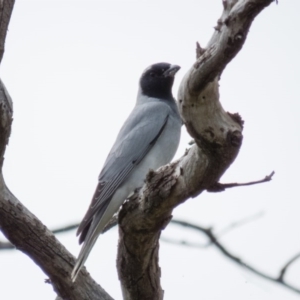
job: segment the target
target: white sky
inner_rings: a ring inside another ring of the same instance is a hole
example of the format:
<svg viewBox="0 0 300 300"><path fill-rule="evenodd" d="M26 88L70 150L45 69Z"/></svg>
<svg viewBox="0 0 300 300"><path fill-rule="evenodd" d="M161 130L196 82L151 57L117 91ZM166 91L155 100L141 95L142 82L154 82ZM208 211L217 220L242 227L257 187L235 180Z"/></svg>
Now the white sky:
<svg viewBox="0 0 300 300"><path fill-rule="evenodd" d="M37 1L21 0L16 2L6 42L6 50L1 67L1 77L14 100L14 118L12 134L6 154L4 176L9 187L22 203L51 229L81 220L89 204L102 165L120 127L134 105L139 77L143 69L152 63L164 61L181 65L174 88L174 96L181 79L195 59L195 41L205 46L222 11L221 1L149 1ZM300 67L299 19L300 1L288 0L271 5L255 20L243 49L225 71L220 82L221 100L225 110L240 113L245 121L244 140L239 156L223 177L222 182L243 182L260 179L275 169L274 181L265 184L234 189L218 194L203 193L200 197L188 201L174 211L174 217L193 222L220 230L233 222L263 211L262 218L232 231L222 238L222 242L234 253L261 270L275 276L283 264L300 250L298 181L300 164L299 153L300 137L299 133L300 95L299 89ZM214 249L192 249L171 245L161 242L160 261L165 299L196 299L217 300L222 299L265 300L298 299L299 295L257 277L230 262ZM46 276L29 258L17 251L1 251L0 256L1 299L54 299L55 295L50 285L44 283ZM116 299L122 299L115 266L117 230L113 230L98 240L86 265L93 277ZM75 256L80 251L74 231L57 237ZM169 237L188 238L193 241L203 240L202 236L189 233L171 226L164 234ZM300 266L299 260L286 275L290 282L299 286ZM182 155L190 139L183 128L183 135L177 157Z"/></svg>

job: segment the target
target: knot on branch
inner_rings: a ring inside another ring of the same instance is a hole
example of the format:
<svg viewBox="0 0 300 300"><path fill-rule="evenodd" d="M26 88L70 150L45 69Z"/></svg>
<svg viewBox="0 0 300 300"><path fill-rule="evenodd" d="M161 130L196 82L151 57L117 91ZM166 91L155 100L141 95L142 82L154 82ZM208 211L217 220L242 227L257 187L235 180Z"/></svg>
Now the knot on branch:
<svg viewBox="0 0 300 300"><path fill-rule="evenodd" d="M152 200L158 197L162 200L166 198L170 195L172 188L176 183L177 179L174 173L177 163L173 163L168 165L167 165L160 168L156 171L150 170L146 178L146 184L144 190L143 188L143 193L147 203L150 199ZM155 201L153 201L152 205L156 206Z"/></svg>
<svg viewBox="0 0 300 300"><path fill-rule="evenodd" d="M177 181L178 176L175 173L177 163L175 162L160 168L156 171L150 170L146 178L146 181L144 187L135 192L123 205L121 210L119 213L119 222L120 226L133 226L135 231L140 231L142 230L151 231L151 227L157 230L157 226L161 229L165 228L165 227L169 221L169 211L166 215L168 204L164 202L170 195ZM123 222L125 215L127 220L126 224ZM129 213L130 218L127 217Z"/></svg>
<svg viewBox="0 0 300 300"><path fill-rule="evenodd" d="M219 132L216 133L216 129L210 126L206 127L200 133L195 129L192 122L187 122L186 127L190 135L194 138L196 143L205 153L213 155L224 155L224 152L230 151L230 147L240 147L242 143L243 136L240 130L236 130L232 131L230 130L226 133L224 127L219 128ZM226 134L225 139L226 140L220 139L220 132ZM240 123L243 120L240 118Z"/></svg>
<svg viewBox="0 0 300 300"><path fill-rule="evenodd" d="M241 147L243 137L241 132L237 130L232 132L230 130L227 135L227 140L231 146L236 147Z"/></svg>

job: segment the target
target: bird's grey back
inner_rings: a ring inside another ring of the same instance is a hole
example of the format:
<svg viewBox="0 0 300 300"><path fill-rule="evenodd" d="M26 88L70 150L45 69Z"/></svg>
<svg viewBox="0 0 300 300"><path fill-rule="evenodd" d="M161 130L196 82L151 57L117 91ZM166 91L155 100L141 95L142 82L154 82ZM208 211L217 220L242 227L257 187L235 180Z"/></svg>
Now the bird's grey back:
<svg viewBox="0 0 300 300"><path fill-rule="evenodd" d="M149 136L151 136L151 129L149 132L149 124L151 124L152 130L154 133L158 131L157 127L161 126L167 116L177 122L181 124L181 118L176 104L174 99L166 100L160 100L142 95L138 95L136 104L130 115L120 130L115 142L106 160L103 168L99 176L99 181L104 181L109 180L119 171L115 169L116 165L121 170L127 162L135 160L138 155L138 151L142 149L147 141ZM130 138L135 136L135 131L139 131L144 129L146 133L142 139L135 140ZM125 151L130 148L125 146L125 143L133 143L132 147L135 151ZM113 163L114 168L111 167Z"/></svg>

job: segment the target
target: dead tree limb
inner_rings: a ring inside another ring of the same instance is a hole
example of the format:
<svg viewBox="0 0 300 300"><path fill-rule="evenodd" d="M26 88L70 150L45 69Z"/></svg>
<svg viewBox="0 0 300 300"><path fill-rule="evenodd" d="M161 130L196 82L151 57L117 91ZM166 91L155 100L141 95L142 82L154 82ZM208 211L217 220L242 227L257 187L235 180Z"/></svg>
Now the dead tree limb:
<svg viewBox="0 0 300 300"><path fill-rule="evenodd" d="M169 239L163 236L161 237L161 241L176 245L195 248L206 249L212 246L214 246L220 250L228 259L232 260L240 266L245 268L252 272L256 275L272 282L283 286L292 291L300 294L300 288L294 286L288 283L284 277L289 267L300 258L300 253L297 254L290 259L288 261L281 269L277 277L269 275L248 263L246 261L235 255L225 247L220 240L226 233L230 232L234 229L256 220L264 215L263 211L256 214L231 223L220 231L215 233L212 227L207 228L193 223L174 219L170 221L171 224L184 227L184 228L197 231L205 235L209 240L205 243L201 244L198 242L192 242L185 240L181 240ZM62 227L53 230L52 232L56 234L64 233L69 231L74 230L78 227L79 223ZM0 242L0 250L10 250L15 248L10 242ZM117 225L117 219L113 218L107 229L108 230Z"/></svg>
<svg viewBox="0 0 300 300"><path fill-rule="evenodd" d="M16 0L4 0L6 1L1 1L0 10L0 63L1 63L3 56L5 48L5 44L6 36L8 29L8 27L12 13L15 1Z"/></svg>
<svg viewBox="0 0 300 300"><path fill-rule="evenodd" d="M12 106L12 100L4 85L0 79L0 229L8 239L16 248L29 256L45 273L48 277L56 293L64 299L72 299L76 300L89 299L103 299L108 300L112 299L98 284L97 285L85 270L74 285L71 281L69 275L73 267L74 262L74 258L55 237L30 211L26 209L10 191L5 184L3 177L2 170L4 155L11 131L13 109ZM7 29L13 8L14 1L2 1L0 7L0 62L4 52L4 47Z"/></svg>
<svg viewBox="0 0 300 300"><path fill-rule="evenodd" d="M244 260L237 256L233 254L220 242L218 236L214 233L212 228L207 228L188 222L178 220L174 220L173 223L181 226L186 228L193 229L202 233L205 234L209 241L206 246L213 245L223 254L232 261L240 266L265 279L283 286L288 289L292 291L300 294L300 288L296 287L293 285L288 283L284 278L287 270L294 262L300 258L300 252L294 256L284 265L280 271L278 276L273 276L269 275L255 267L252 266ZM195 244L190 245L187 243L181 241L180 245L196 247ZM198 248L208 248L202 246Z"/></svg>
<svg viewBox="0 0 300 300"><path fill-rule="evenodd" d="M46 228L37 217L24 207L10 191L5 184L1 169L0 176L0 229L6 237L16 248L29 256L44 272L48 277L56 293L64 299L82 300L95 299L111 300L112 298L97 284L94 281L85 270L80 276L75 284L71 282L69 275L73 267L75 259L55 237L51 231ZM11 100L1 80L0 83L0 118L2 122L0 122L0 134L1 140L0 153L4 153L5 148L10 131L12 119Z"/></svg>
<svg viewBox="0 0 300 300"><path fill-rule="evenodd" d="M216 183L212 186L207 189L208 192L220 192L224 191L228 188L239 187L244 186L257 185L255 184L265 183L271 181L273 176L275 173L273 170L270 175L264 176L266 177L260 180L243 183L220 183L218 182Z"/></svg>
<svg viewBox="0 0 300 300"><path fill-rule="evenodd" d="M128 300L139 299L163 299L163 291L160 284L161 272L158 263L159 238L162 230L166 227L172 217L172 210L178 205L215 185L236 157L242 144L242 136L243 122L238 114L229 114L223 108L219 100L218 81L226 66L242 48L253 20L273 0L223 0L224 11L217 23L216 30L206 48L202 49L199 44L197 51L197 60L182 80L178 94L178 104L183 121L189 133L194 138L195 143L180 160L149 173L144 187L128 201L124 204L119 216L118 272L124 299Z"/></svg>

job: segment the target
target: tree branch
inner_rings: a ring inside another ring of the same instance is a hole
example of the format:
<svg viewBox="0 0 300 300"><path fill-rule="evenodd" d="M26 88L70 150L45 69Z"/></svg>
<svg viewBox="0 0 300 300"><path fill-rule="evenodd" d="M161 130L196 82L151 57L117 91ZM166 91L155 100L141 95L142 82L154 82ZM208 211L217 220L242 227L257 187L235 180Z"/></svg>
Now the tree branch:
<svg viewBox="0 0 300 300"><path fill-rule="evenodd" d="M241 226L253 221L263 216L264 212L260 212L256 214L230 224L216 234L213 231L212 227L207 228L184 221L173 219L169 222L172 224L184 227L184 228L191 229L198 231L202 233L208 237L209 242L202 244L197 243L193 242L189 242L185 240L180 240L178 241L164 237L161 237L161 240L168 243L173 244L189 247L198 248L207 248L213 245L220 249L223 254L228 258L232 260L239 265L246 268L257 275L278 284L282 285L293 292L300 293L300 289L289 284L283 279L288 269L296 260L300 258L300 253L297 254L290 259L282 268L280 272L278 277L272 277L258 270L231 253L225 247L219 240L220 237L234 229ZM78 223L55 229L52 232L56 234L64 233L69 231L74 230L78 227ZM114 216L109 223L103 233L107 232L108 230L117 225L117 216ZM10 249L16 249L11 243L7 242L0 242L0 250ZM226 251L222 250L225 249Z"/></svg>
<svg viewBox="0 0 300 300"><path fill-rule="evenodd" d="M278 279L277 277L278 282L284 282L284 277L288 268L298 259L300 258L300 253L297 254L293 257L285 264L281 270ZM300 289L298 292L300 293Z"/></svg>
<svg viewBox="0 0 300 300"><path fill-rule="evenodd" d="M0 63L1 63L3 56L5 48L5 44L6 36L8 28L8 24L9 24L13 9L15 1L16 0L4 0L6 1L1 1L0 10Z"/></svg>
<svg viewBox="0 0 300 300"><path fill-rule="evenodd" d="M230 224L221 230L217 233L218 238L222 237L229 232L236 228L241 227L241 226L254 221L255 220L262 217L264 214L264 212L262 211L260 212L255 214L251 216L249 216L238 221L236 221Z"/></svg>
<svg viewBox="0 0 300 300"><path fill-rule="evenodd" d="M0 241L0 250L9 250L16 249L14 245L9 242L4 242Z"/></svg>
<svg viewBox="0 0 300 300"><path fill-rule="evenodd" d="M234 222L230 224L221 231L218 233L218 237L222 236L230 231L235 228L245 224L263 216L263 212L254 215L236 222ZM211 243L203 245L201 245L193 243L189 243L186 241L179 241L177 242L173 240L168 239L164 237L161 237L161 240L165 241L169 243L189 246L194 247L198 247L205 248L211 245ZM53 235L54 234L58 234L63 233L77 229L79 225L79 223L75 223L77 224L73 224L57 228L57 229L52 230ZM114 227L118 224L118 216L117 214L112 217L112 218L107 225L101 234L103 234ZM0 241L0 250L14 250L16 249L14 245L9 242L4 242ZM169 223L177 224L177 220L176 219L172 219ZM190 223L185 223L188 224Z"/></svg>
<svg viewBox="0 0 300 300"><path fill-rule="evenodd" d="M231 188L235 187L248 186L263 183L271 181L273 176L275 173L273 170L270 175L264 176L266 177L260 180L244 183L229 183L225 184L217 182L212 186L207 189L208 192L220 192L225 191L226 188Z"/></svg>
<svg viewBox="0 0 300 300"><path fill-rule="evenodd" d="M0 229L9 241L18 249L30 257L44 272L48 276L53 287L56 292L61 298L78 300L87 299L100 299L111 300L112 298L97 284L94 281L85 270L79 276L75 284L71 282L70 276L75 260L74 258L46 227L28 210L24 207L5 185L1 169L0 174ZM0 131L1 141L6 143L0 145L0 151L4 152L10 130L12 116L10 108L7 104L10 98L2 82L0 82L0 115L1 119L0 126Z"/></svg>
<svg viewBox="0 0 300 300"><path fill-rule="evenodd" d="M249 28L256 15L264 8L270 4L272 0L229 0L223 2L225 8L214 33L205 51L198 45L197 54L197 61L184 77L180 85L178 96L179 107L183 121L189 133L194 138L195 143L180 160L149 173L143 188L124 204L119 216L118 272L124 299L128 300L132 299L163 299L163 291L160 284L160 269L158 263L159 240L161 232L167 225L172 217L172 210L190 197L194 197L215 184L234 160L238 154L242 141L242 131L243 123L239 115L226 113L219 101L218 80L226 66L242 47L246 39Z"/></svg>
<svg viewBox="0 0 300 300"><path fill-rule="evenodd" d="M55 234L65 233L66 232L77 229L79 225L79 223L75 223L77 224L73 224L62 227L52 230L52 233ZM118 216L117 214L112 217L112 218L106 226L101 234L103 234L118 224ZM0 251L3 250L9 250L16 249L16 247L12 244L13 243L0 241Z"/></svg>
<svg viewBox="0 0 300 300"><path fill-rule="evenodd" d="M192 224L189 222L174 220L173 223L181 226L187 228L191 228L197 231L204 233L208 238L211 244L215 245L225 256L239 265L243 267L257 275L263 278L281 285L297 293L300 293L300 289L284 281L284 276L289 266L299 258L300 258L300 252L287 262L281 270L279 276L273 277L253 267L240 258L232 254L224 245L220 243L217 236L213 232L213 228L205 228L198 225ZM187 245L186 243L181 243L181 245ZM203 246L199 248L204 248Z"/></svg>
<svg viewBox="0 0 300 300"><path fill-rule="evenodd" d="M112 298L97 284L93 280L85 270L74 285L70 279L70 274L74 264L74 258L54 236L30 211L26 209L10 191L5 184L2 173L2 168L4 159L4 155L11 131L12 117L13 111L11 98L2 81L0 79L0 180L0 229L16 248L26 254L37 263L49 278L55 291L64 299L72 299L76 300L89 299L100 299L111 300ZM1 1L0 10L0 63L3 56L6 35L14 4L14 0Z"/></svg>

